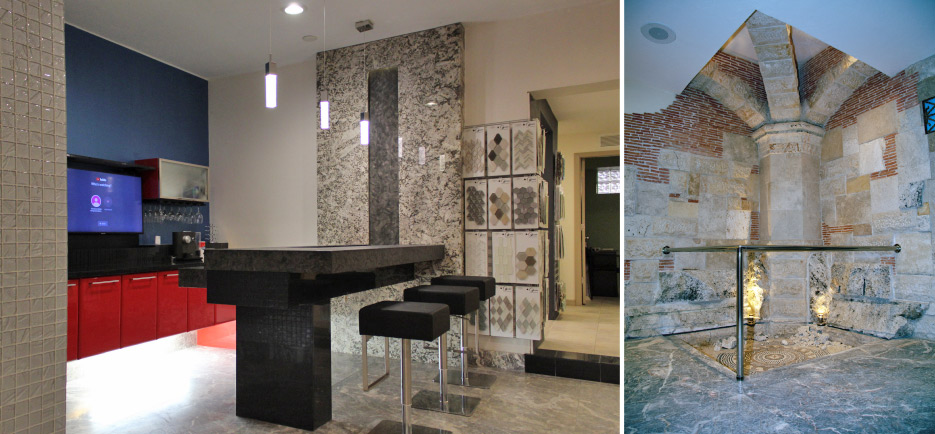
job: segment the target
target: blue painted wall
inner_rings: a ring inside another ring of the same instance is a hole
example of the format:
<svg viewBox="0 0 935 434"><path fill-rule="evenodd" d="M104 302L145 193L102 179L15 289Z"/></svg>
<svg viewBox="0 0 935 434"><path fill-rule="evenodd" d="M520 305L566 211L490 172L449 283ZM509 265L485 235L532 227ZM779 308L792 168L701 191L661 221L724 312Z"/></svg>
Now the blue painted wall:
<svg viewBox="0 0 935 434"><path fill-rule="evenodd" d="M207 81L71 26L65 25L67 91L67 134L69 154L73 154L126 162L157 157L209 166L208 135L208 85ZM156 235L161 235L164 244L170 242L172 231L191 230L203 232L208 221L208 206L200 206L201 213L206 217L204 225L177 223L145 223L141 243L152 244Z"/></svg>

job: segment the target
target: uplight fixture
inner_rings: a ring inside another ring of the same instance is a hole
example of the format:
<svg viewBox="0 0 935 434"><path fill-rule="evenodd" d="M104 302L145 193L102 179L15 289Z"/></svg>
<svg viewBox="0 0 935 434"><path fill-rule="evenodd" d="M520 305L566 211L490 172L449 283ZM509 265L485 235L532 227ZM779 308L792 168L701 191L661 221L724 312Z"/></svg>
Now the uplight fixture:
<svg viewBox="0 0 935 434"><path fill-rule="evenodd" d="M297 3L290 3L284 10L285 13L291 15L295 15L300 14L305 11L304 10L303 6Z"/></svg>
<svg viewBox="0 0 935 434"><path fill-rule="evenodd" d="M369 115L366 111L361 113L360 129L361 145L369 145Z"/></svg>

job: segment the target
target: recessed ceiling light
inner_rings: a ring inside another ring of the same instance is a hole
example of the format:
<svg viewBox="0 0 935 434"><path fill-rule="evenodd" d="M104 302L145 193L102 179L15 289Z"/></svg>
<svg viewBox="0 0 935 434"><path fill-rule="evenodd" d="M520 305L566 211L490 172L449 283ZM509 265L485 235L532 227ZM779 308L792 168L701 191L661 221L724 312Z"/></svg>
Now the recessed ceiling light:
<svg viewBox="0 0 935 434"><path fill-rule="evenodd" d="M284 7L284 12L290 15L295 15L300 14L305 11L304 10L303 6L297 3L290 3L285 9Z"/></svg>
<svg viewBox="0 0 935 434"><path fill-rule="evenodd" d="M315 41L319 38L317 36L313 35L306 35L302 37L302 41L311 42Z"/></svg>
<svg viewBox="0 0 935 434"><path fill-rule="evenodd" d="M655 43L662 44L667 44L676 40L676 33L669 27L659 23L647 23L641 27L641 32L645 38Z"/></svg>

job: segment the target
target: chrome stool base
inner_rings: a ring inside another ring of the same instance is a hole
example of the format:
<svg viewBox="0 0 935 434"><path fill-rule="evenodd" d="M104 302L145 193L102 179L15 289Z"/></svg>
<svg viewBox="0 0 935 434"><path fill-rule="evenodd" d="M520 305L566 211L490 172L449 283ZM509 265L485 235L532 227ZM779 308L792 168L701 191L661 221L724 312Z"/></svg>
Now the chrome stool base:
<svg viewBox="0 0 935 434"><path fill-rule="evenodd" d="M489 389L495 382L497 378L495 375L473 372L468 372L467 384L463 384L460 370L451 369L448 374L448 384L482 389ZM439 376L435 376L434 382L439 382Z"/></svg>
<svg viewBox="0 0 935 434"><path fill-rule="evenodd" d="M412 408L470 417L481 402L480 398L454 394L447 394L447 406L441 404L440 399L440 393L436 391L420 390L412 399Z"/></svg>
<svg viewBox="0 0 935 434"><path fill-rule="evenodd" d="M399 434L404 432L402 423L397 421L382 420L373 428L369 432L369 434ZM452 434L451 431L436 428L432 428L419 425L410 425L411 430L410 433L415 434Z"/></svg>

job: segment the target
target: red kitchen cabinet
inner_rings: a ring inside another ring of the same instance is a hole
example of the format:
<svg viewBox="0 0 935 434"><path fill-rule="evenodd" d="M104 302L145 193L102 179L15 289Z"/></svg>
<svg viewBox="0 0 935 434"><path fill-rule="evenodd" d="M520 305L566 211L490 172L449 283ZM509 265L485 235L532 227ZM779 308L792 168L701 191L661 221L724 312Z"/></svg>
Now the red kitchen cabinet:
<svg viewBox="0 0 935 434"><path fill-rule="evenodd" d="M179 288L178 283L178 271L170 271L157 273L158 288L157 301L157 338L169 336L188 331L188 288Z"/></svg>
<svg viewBox="0 0 935 434"><path fill-rule="evenodd" d="M215 306L215 323L219 324L222 323L236 320L236 306L233 305L217 304Z"/></svg>
<svg viewBox="0 0 935 434"><path fill-rule="evenodd" d="M215 324L215 305L207 303L207 295L206 288L188 288L188 330L196 330L202 328L211 326Z"/></svg>
<svg viewBox="0 0 935 434"><path fill-rule="evenodd" d="M79 282L78 311L78 359L91 356L115 349L120 348L121 280L120 275L82 279Z"/></svg>
<svg viewBox="0 0 935 434"><path fill-rule="evenodd" d="M156 339L157 333L157 299L158 287L157 276L154 272L145 274L125 275L122 278L121 317L121 337L120 342L121 348Z"/></svg>
<svg viewBox="0 0 935 434"><path fill-rule="evenodd" d="M78 357L78 305L79 289L78 291L79 280L68 280L67 285L67 295L68 299L67 312L67 361L76 360Z"/></svg>

